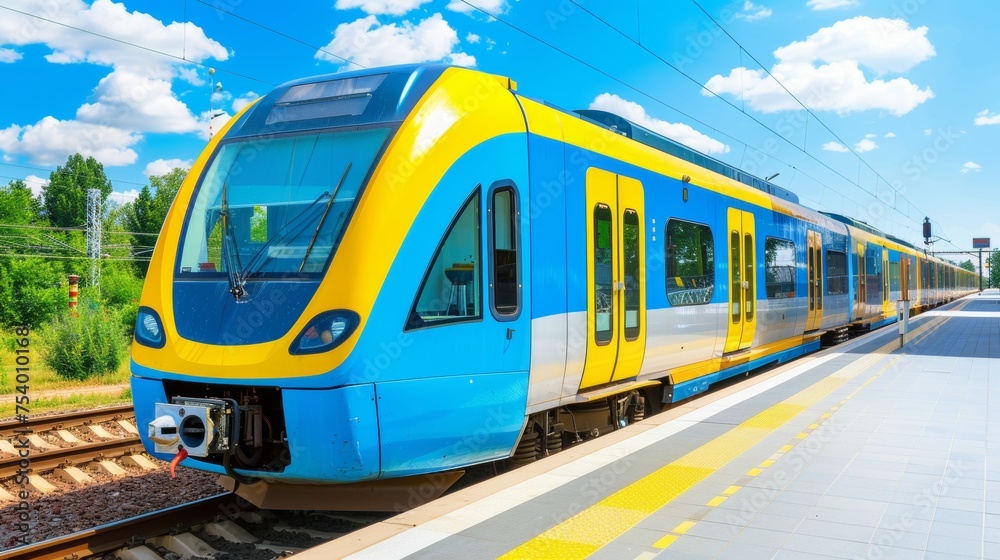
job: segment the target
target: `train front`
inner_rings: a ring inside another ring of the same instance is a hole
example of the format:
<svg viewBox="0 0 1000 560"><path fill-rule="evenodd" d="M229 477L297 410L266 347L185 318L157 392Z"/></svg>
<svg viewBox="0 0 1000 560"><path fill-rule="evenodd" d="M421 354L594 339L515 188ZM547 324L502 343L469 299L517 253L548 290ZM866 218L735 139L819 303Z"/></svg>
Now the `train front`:
<svg viewBox="0 0 1000 560"><path fill-rule="evenodd" d="M376 349L397 338L408 309L392 309L393 287L387 287L394 275L419 280L426 264L414 267L397 257L405 243L416 243L413 225L426 201L444 186L467 150L496 136L523 134L523 118L505 79L469 70L431 66L411 66L311 78L281 86L231 120L194 164L165 221L148 272L137 320L132 355L132 390L137 422L147 451L164 460L179 459L188 467L224 474L245 483L342 484L435 471L433 464L389 472L382 466L375 383L422 374L385 367L373 375L364 333ZM496 449L511 445L522 419L512 418L509 435Z"/></svg>

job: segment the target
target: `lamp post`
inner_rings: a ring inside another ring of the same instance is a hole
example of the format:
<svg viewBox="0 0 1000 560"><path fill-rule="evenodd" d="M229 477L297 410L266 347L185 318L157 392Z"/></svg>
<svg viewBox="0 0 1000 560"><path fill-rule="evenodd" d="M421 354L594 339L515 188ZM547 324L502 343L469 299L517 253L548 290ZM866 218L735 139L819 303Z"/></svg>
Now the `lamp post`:
<svg viewBox="0 0 1000 560"><path fill-rule="evenodd" d="M213 121L216 116L216 113L214 109L214 95L222 90L222 82L214 83L214 77L215 69L210 67L208 71L210 79L210 84L211 88L210 99L209 126L209 140L213 135Z"/></svg>

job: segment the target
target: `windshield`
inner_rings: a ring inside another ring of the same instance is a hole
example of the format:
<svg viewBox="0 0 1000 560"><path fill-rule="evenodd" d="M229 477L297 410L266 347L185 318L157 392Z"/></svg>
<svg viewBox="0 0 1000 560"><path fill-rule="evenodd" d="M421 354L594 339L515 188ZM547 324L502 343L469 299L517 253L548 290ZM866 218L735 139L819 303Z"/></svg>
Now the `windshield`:
<svg viewBox="0 0 1000 560"><path fill-rule="evenodd" d="M285 137L248 140L224 144L217 153L196 192L181 247L179 273L183 277L198 278L228 274L244 280L255 277L308 275L322 272L374 159L389 133L387 127L360 130L325 132Z"/></svg>

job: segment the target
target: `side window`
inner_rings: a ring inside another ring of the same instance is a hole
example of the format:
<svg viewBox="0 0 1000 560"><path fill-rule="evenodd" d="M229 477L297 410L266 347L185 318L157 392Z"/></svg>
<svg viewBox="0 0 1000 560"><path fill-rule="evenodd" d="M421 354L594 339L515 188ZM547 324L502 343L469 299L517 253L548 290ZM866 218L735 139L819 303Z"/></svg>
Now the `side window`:
<svg viewBox="0 0 1000 560"><path fill-rule="evenodd" d="M610 207L602 203L598 203L593 212L595 282L594 286L595 310L595 340L598 345L608 344L611 340L614 330L613 287L613 267L614 263L613 244L613 230L612 213Z"/></svg>
<svg viewBox="0 0 1000 560"><path fill-rule="evenodd" d="M826 256L827 290L829 295L838 295L847 293L848 280L847 265L847 255L843 252L828 250Z"/></svg>
<svg viewBox="0 0 1000 560"><path fill-rule="evenodd" d="M477 187L452 222L438 248L427 270L406 324L406 330L441 324L455 323L481 319L481 245L479 188Z"/></svg>
<svg viewBox="0 0 1000 560"><path fill-rule="evenodd" d="M796 263L794 243L791 241L767 236L765 246L765 283L766 297L770 299L781 298L795 298Z"/></svg>
<svg viewBox="0 0 1000 560"><path fill-rule="evenodd" d="M505 184L493 187L490 201L490 250L492 254L490 285L490 294L493 314L499 320L511 320L519 315L521 304L521 264L519 232L519 216L516 192L512 184Z"/></svg>
<svg viewBox="0 0 1000 560"><path fill-rule="evenodd" d="M674 219L667 221L665 250L666 254L666 293L669 303L674 306L706 304L711 301L714 290L715 267L714 262L714 242L711 229L705 225Z"/></svg>

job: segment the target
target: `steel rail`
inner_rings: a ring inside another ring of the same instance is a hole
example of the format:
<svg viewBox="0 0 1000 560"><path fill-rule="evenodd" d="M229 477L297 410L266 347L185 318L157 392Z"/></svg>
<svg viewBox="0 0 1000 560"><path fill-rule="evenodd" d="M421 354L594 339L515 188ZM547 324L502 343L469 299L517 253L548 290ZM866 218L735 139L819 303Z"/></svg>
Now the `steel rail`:
<svg viewBox="0 0 1000 560"><path fill-rule="evenodd" d="M32 451L28 457L32 474L51 470L66 465L76 465L86 463L96 459L117 457L143 450L141 441L137 435L130 437L102 442L91 443L41 452ZM17 456L0 459L0 479L16 476L20 467L21 458Z"/></svg>
<svg viewBox="0 0 1000 560"><path fill-rule="evenodd" d="M24 423L17 420L9 420L0 422L0 438L10 438L16 436L19 430L29 428L34 432L39 432L76 426L85 425L126 418L134 416L132 404L54 415L29 417L28 422Z"/></svg>
<svg viewBox="0 0 1000 560"><path fill-rule="evenodd" d="M27 558L35 560L52 560L68 558L79 558L106 553L128 545L128 544L164 534L178 528L184 529L225 514L228 510L227 506L237 499L230 492L171 507L48 540L23 546L0 552L0 560Z"/></svg>

